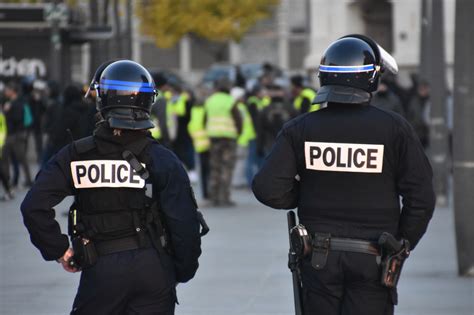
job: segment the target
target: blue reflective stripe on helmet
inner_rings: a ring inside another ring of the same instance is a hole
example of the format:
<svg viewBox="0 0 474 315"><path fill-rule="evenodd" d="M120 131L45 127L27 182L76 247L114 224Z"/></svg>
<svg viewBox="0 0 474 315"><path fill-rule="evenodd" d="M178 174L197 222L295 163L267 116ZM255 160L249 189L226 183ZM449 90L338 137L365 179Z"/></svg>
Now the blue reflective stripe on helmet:
<svg viewBox="0 0 474 315"><path fill-rule="evenodd" d="M319 70L321 72L327 72L346 73L353 73L371 71L375 70L375 66L372 64L368 64L370 65L350 66L334 66L320 65Z"/></svg>
<svg viewBox="0 0 474 315"><path fill-rule="evenodd" d="M100 84L100 89L107 90L118 90L122 91L141 92L145 92L154 93L155 91L153 88L149 87L128 86L124 86L108 84Z"/></svg>
<svg viewBox="0 0 474 315"><path fill-rule="evenodd" d="M116 80L102 79L101 82L102 84L117 85L127 86L132 87L136 87L153 88L153 83L149 82L150 83L142 82L134 82L128 81Z"/></svg>

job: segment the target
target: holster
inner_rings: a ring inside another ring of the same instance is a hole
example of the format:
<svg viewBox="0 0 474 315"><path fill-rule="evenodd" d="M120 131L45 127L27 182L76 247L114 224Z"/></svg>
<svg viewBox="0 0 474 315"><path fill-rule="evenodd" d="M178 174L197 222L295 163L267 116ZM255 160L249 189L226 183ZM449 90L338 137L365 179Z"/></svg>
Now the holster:
<svg viewBox="0 0 474 315"><path fill-rule="evenodd" d="M312 242L312 254L311 263L313 268L317 270L321 270L325 267L330 246L331 234L327 233L315 233Z"/></svg>
<svg viewBox="0 0 474 315"><path fill-rule="evenodd" d="M410 243L406 240L397 241L393 236L388 233L384 233L379 241L382 250L381 265L382 270L381 275L381 284L389 288L396 288L401 272L404 262L408 257L410 253Z"/></svg>
<svg viewBox="0 0 474 315"><path fill-rule="evenodd" d="M79 269L86 269L91 267L97 263L98 258L98 254L95 246L93 242L88 239L81 236L77 236L72 239L72 246L74 251L74 255L70 264L70 265L75 267Z"/></svg>
<svg viewBox="0 0 474 315"><path fill-rule="evenodd" d="M396 288L401 272L404 262L407 257L404 249L399 252L392 255L388 255L382 258L381 265L382 269L381 284L389 288Z"/></svg>

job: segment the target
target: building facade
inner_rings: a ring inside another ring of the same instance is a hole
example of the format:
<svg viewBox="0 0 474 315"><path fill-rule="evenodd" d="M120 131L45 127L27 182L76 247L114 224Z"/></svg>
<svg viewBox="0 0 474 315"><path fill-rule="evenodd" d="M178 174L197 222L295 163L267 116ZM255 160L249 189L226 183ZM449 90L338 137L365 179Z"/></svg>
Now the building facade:
<svg viewBox="0 0 474 315"><path fill-rule="evenodd" d="M319 59L330 42L337 38L350 33L359 33L369 35L394 56L399 65L401 83L409 84L409 73L417 71L420 59L422 14L421 9L421 0L338 0L334 1L316 0L310 0L311 22L310 49L305 59L304 67L309 68L319 64ZM445 54L448 67L448 83L452 87L452 76L454 49L454 40L455 0L442 0L444 5L444 18Z"/></svg>
<svg viewBox="0 0 474 315"><path fill-rule="evenodd" d="M353 33L359 33L369 35L394 56L400 65L400 78L402 83L409 84L409 73L416 72L419 63L421 31L421 0L281 0L278 7L270 18L260 22L238 43L212 43L192 38L185 38L177 45L170 49L158 49L151 39L137 33L135 47L140 51L133 56L151 68L168 68L178 72L192 83L198 82L204 71L214 63L229 63L233 64L270 62L291 73L302 72L316 68L319 64L319 60L329 43L341 36ZM455 0L443 0L444 8L446 61L448 66L448 82L451 86L452 69L454 52L454 18Z"/></svg>

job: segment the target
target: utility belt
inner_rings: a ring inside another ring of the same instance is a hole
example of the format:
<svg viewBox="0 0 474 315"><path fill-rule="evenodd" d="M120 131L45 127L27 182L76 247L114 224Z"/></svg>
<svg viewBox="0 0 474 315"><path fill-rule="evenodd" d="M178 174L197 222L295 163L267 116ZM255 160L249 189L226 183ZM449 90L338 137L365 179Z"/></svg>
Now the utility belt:
<svg viewBox="0 0 474 315"><path fill-rule="evenodd" d="M149 237L145 237L144 239L140 241L137 236L132 236L118 239L103 241L98 241L95 243L95 247L99 256L101 256L123 251L130 250L148 248L152 248L153 245Z"/></svg>
<svg viewBox="0 0 474 315"><path fill-rule="evenodd" d="M79 236L77 236L72 239L72 246L75 254L73 260L69 261L71 266L82 269L86 269L95 265L99 257L102 256L124 251L137 249L152 248L153 244L149 237L145 237L142 241L136 236L131 236L117 239L102 241L92 241L87 238Z"/></svg>
<svg viewBox="0 0 474 315"><path fill-rule="evenodd" d="M85 225L82 219L83 218L74 201L70 208L69 215L69 234L71 237L72 247L75 253L70 263L70 265L80 269L86 269L92 267L97 261L99 256L106 255L122 251L144 248L155 247L159 253L166 253L171 250L169 243L169 237L162 218L159 217L159 213L155 204L145 210L146 215L141 217L136 213L132 213L133 223L133 228L124 236L108 240L101 240L97 236L97 227Z"/></svg>
<svg viewBox="0 0 474 315"><path fill-rule="evenodd" d="M86 269L92 267L97 261L99 256L101 256L123 251L144 248L155 248L160 255L173 255L168 233L163 219L158 215L154 215L152 221L145 224L146 228L135 228L136 234L131 236L108 240L92 240L84 230L83 225L78 222L78 212L74 202L70 209L69 217L70 221L69 226L74 256L70 261L70 265L78 269ZM201 212L197 211L197 215L201 228L200 235L203 236L209 232L209 228ZM148 210L153 212L153 208Z"/></svg>
<svg viewBox="0 0 474 315"><path fill-rule="evenodd" d="M314 269L319 270L323 269L327 262L327 257L330 251L341 251L361 253L377 256L377 260L380 264L382 268L381 277L381 283L385 286L391 288L396 287L404 261L410 255L410 246L408 240L397 241L394 236L386 232L381 235L378 242L374 242L358 239L332 237L330 233L315 233L311 236L302 224L299 224L290 229L290 239L292 248L295 254L299 259L303 259L311 255L311 264Z"/></svg>

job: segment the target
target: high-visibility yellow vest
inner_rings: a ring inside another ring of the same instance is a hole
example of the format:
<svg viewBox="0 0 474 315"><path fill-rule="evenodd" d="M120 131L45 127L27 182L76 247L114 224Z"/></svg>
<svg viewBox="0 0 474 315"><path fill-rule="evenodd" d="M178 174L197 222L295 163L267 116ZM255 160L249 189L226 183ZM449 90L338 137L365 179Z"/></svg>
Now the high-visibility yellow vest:
<svg viewBox="0 0 474 315"><path fill-rule="evenodd" d="M248 146L249 141L253 140L256 138L256 134L252 119L247 107L244 103L240 102L239 102L237 106L241 115L243 123L242 132L239 137L238 136L237 143L241 146Z"/></svg>
<svg viewBox="0 0 474 315"><path fill-rule="evenodd" d="M316 92L313 90L309 88L304 88L300 93L295 99L293 105L294 103L294 108L298 111L302 110L301 109L302 103L304 99L309 99L311 105L316 96ZM309 112L316 111L320 109L320 104L316 104L309 107Z"/></svg>
<svg viewBox="0 0 474 315"><path fill-rule="evenodd" d="M5 115L2 113L0 113L0 157L1 155L3 146L4 146L7 134L7 125Z"/></svg>
<svg viewBox="0 0 474 315"><path fill-rule="evenodd" d="M151 134L154 139L160 140L162 137L160 126L159 122L156 116L152 114L151 116L151 120L152 120L154 124L154 128L150 129ZM163 98L166 100L165 105L166 107L168 103L168 102L172 95L171 92L167 91L161 92L160 90L160 95L159 93L158 98Z"/></svg>
<svg viewBox="0 0 474 315"><path fill-rule="evenodd" d="M153 138L158 140L161 139L162 135L161 136L161 131L158 119L157 118L155 115L151 115L151 119L153 122L154 126L150 131Z"/></svg>
<svg viewBox="0 0 474 315"><path fill-rule="evenodd" d="M172 95L171 91L164 91L163 93L163 97L168 101L170 101L173 95Z"/></svg>
<svg viewBox="0 0 474 315"><path fill-rule="evenodd" d="M271 99L269 96L265 96L261 98L260 98L256 96L250 96L247 101L247 103L252 104L256 104L257 109L260 111L262 110L269 105L270 105L271 101Z"/></svg>
<svg viewBox="0 0 474 315"><path fill-rule="evenodd" d="M171 140L174 140L176 136L176 116L172 107L167 103L165 103L166 109L166 122L168 130L168 133ZM155 126L155 127L150 130L152 137L158 140L162 138L162 136L159 122L157 118L153 115L152 114L151 118Z"/></svg>
<svg viewBox="0 0 474 315"><path fill-rule="evenodd" d="M197 153L201 153L209 150L210 146L210 140L207 134L206 129L204 124L205 112L204 106L194 105L191 109L191 118L188 124L188 131L193 141L194 148Z"/></svg>
<svg viewBox="0 0 474 315"><path fill-rule="evenodd" d="M271 97L267 96L263 96L261 100L259 106L259 110L262 110L271 104Z"/></svg>
<svg viewBox="0 0 474 315"><path fill-rule="evenodd" d="M188 101L189 97L188 93L184 92L175 98L171 98L169 101L169 105L170 104L173 111L178 117L181 117L186 115L186 102Z"/></svg>
<svg viewBox="0 0 474 315"><path fill-rule="evenodd" d="M207 99L204 106L207 117L206 126L207 133L210 138L224 138L237 139L237 130L231 113L234 103L234 98L226 93L220 92L216 92Z"/></svg>

